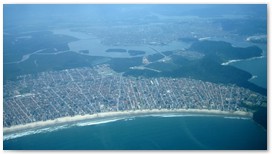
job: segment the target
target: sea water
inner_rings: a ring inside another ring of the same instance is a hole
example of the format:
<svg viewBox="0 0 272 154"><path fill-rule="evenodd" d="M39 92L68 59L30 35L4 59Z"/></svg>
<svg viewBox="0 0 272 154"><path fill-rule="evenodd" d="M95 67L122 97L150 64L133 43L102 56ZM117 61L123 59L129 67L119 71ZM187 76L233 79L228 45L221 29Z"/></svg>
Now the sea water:
<svg viewBox="0 0 272 154"><path fill-rule="evenodd" d="M30 150L214 150L239 150L262 149L267 149L267 132L250 118L235 117L229 116L214 116L188 115L184 116L180 115L154 115L152 116L132 117L106 120L103 122L83 122L64 127L64 128L53 131L46 131L5 140L4 145L5 150L11 149Z"/></svg>
<svg viewBox="0 0 272 154"><path fill-rule="evenodd" d="M257 58L250 60L245 60L232 63L231 64L231 65L243 70L247 71L248 72L253 75L253 79L252 77L249 81L263 88L267 88L267 57L262 57L264 58Z"/></svg>
<svg viewBox="0 0 272 154"><path fill-rule="evenodd" d="M236 67L242 70L249 72L253 76L249 81L263 88L267 89L267 46L265 45L258 45L262 50L263 52L261 57L250 58L250 59L238 61L230 64L231 65Z"/></svg>

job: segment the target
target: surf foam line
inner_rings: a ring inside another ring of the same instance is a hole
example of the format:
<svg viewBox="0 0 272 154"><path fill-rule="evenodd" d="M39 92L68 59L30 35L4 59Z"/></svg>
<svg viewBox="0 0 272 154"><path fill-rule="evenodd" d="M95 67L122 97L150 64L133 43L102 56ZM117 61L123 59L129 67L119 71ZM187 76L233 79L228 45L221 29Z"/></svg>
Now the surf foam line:
<svg viewBox="0 0 272 154"><path fill-rule="evenodd" d="M185 114L175 113L165 114L161 113L163 114L152 114L148 115L134 116L137 117L161 117L165 118L178 117L214 117L223 116L219 114Z"/></svg>
<svg viewBox="0 0 272 154"><path fill-rule="evenodd" d="M177 117L196 116L200 117L209 116L217 116L224 115L235 116L252 117L252 113L240 111L237 111L232 113L224 111L214 110L204 110L192 109L188 110L182 109L177 109L172 111L166 110L155 110L131 111L118 112L102 113L94 115L90 115L70 117L65 117L53 120L54 121L38 122L33 124L29 124L26 126L14 126L14 128L6 128L3 132L3 137L4 141L7 140L34 134L42 133L47 132L57 131L57 130L69 128L73 126L84 126L102 124L113 122L124 119L129 119L134 120L135 117L139 117L156 116L168 118L169 117Z"/></svg>
<svg viewBox="0 0 272 154"><path fill-rule="evenodd" d="M231 119L242 120L250 120L250 118L242 117L234 117L228 116L223 118L227 119Z"/></svg>
<svg viewBox="0 0 272 154"><path fill-rule="evenodd" d="M88 121L80 122L73 124L57 126L42 128L34 130L29 130L15 133L11 134L4 135L3 138L4 141L8 140L22 137L30 135L34 135L36 134L52 132L56 131L73 127L79 127L95 125L104 124L118 121L123 120L127 121L128 120L133 120L137 117L135 116L131 117L129 116L127 117L119 118L106 120L102 120ZM160 114L155 114L153 115L148 115L136 116L139 117L176 117L195 116L200 116L202 115L196 115L190 114L192 115L186 114L182 115L178 114L168 114L170 115L164 114L166 115ZM207 116L208 115L204 115L202 116Z"/></svg>
<svg viewBox="0 0 272 154"><path fill-rule="evenodd" d="M61 125L63 126L59 126L51 127L43 128L35 130L31 130L15 133L11 134L3 135L3 139L4 141L7 140L13 139L25 136L37 134L42 133L52 132L57 131L63 129L69 128L69 126L67 125Z"/></svg>
<svg viewBox="0 0 272 154"><path fill-rule="evenodd" d="M116 119L112 119L108 120L97 121L83 122L78 123L73 126L80 126L78 127L87 126L93 125L104 124L114 122L125 119L126 118L120 118Z"/></svg>
<svg viewBox="0 0 272 154"><path fill-rule="evenodd" d="M125 119L126 118L119 118L115 119L105 120L87 121L83 122L78 122L74 124L69 124L58 126L49 127L37 129L35 130L29 130L16 133L4 135L3 138L4 141L7 140L13 139L30 135L38 134L43 133L45 133L57 131L64 129L67 129L73 127L78 127L94 125L104 124L113 122Z"/></svg>
<svg viewBox="0 0 272 154"><path fill-rule="evenodd" d="M237 59L226 61L228 62L221 63L221 65L225 65L223 66L228 65L229 65L229 64L241 61L250 61L251 60L264 58L266 57L262 55L263 56L249 58L247 59Z"/></svg>

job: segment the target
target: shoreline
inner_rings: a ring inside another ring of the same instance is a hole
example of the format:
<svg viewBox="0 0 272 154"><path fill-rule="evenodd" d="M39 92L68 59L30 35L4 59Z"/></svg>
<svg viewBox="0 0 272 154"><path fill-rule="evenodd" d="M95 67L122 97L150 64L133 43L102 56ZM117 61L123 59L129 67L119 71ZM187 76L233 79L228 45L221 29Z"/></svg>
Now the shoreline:
<svg viewBox="0 0 272 154"><path fill-rule="evenodd" d="M221 63L221 65L225 66L230 64L233 63L241 61L250 61L251 60L264 58L266 57L262 55L261 56L249 58L247 59L237 59L229 60L226 62Z"/></svg>
<svg viewBox="0 0 272 154"><path fill-rule="evenodd" d="M267 76L263 76L263 73L258 72L254 71L255 70L249 67L253 66L251 67L256 66L259 64L261 64L262 67L264 62L263 58L264 59L268 57L264 56L264 50L261 51L263 51L261 56L249 58L247 59L237 59L229 60L226 62L221 63L222 66L232 66L236 68L240 69L251 74L251 76L247 81L253 84L262 88L267 89L266 80L265 81L266 77ZM265 94L261 92L262 95L266 95ZM259 61L254 61L254 60L258 60ZM238 63L241 62L243 63ZM253 64L255 65L252 65Z"/></svg>
<svg viewBox="0 0 272 154"><path fill-rule="evenodd" d="M117 116L120 117L125 116L123 117L130 116L153 115L156 114L168 114L172 113L181 114L195 114L220 115L238 116L251 118L253 117L253 113L249 112L239 111L232 112L216 110L198 109L175 109L171 110L165 109L154 109L150 110L144 109L146 110L139 110L119 111L98 113L90 115L91 114L83 115L78 115L71 117L72 116L63 117L52 120L34 122L26 124L17 125L9 127L4 127L3 129L3 133L16 133L16 132L25 130L30 129L40 128L47 127L69 123L90 120L95 120L103 118L109 118Z"/></svg>

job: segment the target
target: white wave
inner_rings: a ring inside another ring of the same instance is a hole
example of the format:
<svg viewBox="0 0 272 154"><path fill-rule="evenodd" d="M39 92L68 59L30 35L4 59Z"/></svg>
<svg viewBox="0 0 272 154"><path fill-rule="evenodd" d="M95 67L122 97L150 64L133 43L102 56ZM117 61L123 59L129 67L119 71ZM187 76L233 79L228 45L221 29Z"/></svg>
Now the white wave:
<svg viewBox="0 0 272 154"><path fill-rule="evenodd" d="M72 127L73 126L82 126L95 125L107 123L116 121L124 119L122 118L117 118L119 119L114 119L101 121L85 122L83 122L75 124L66 125L51 127L43 128L35 130L28 130L21 132L11 134L7 134L3 136L3 141L13 139L25 136L37 134L42 133L52 132L55 131Z"/></svg>
<svg viewBox="0 0 272 154"><path fill-rule="evenodd" d="M211 37L205 37L197 39L200 41L207 40L211 39Z"/></svg>
<svg viewBox="0 0 272 154"><path fill-rule="evenodd" d="M51 132L67 128L70 126L67 125L63 125L61 126L51 127L45 128L34 130L25 131L17 133L5 135L4 134L3 138L4 142L6 140L8 140L21 137L25 136L30 135L41 133Z"/></svg>
<svg viewBox="0 0 272 154"><path fill-rule="evenodd" d="M117 121L122 120L128 121L133 120L136 118L134 117L123 117L125 118L120 118L114 119L97 121L85 122L81 122L74 124L68 124L60 126L51 127L43 128L35 130L30 130L16 133L10 134L4 134L3 139L4 141L7 140L13 139L29 135L33 135L35 134L51 132L63 129L69 128L75 126L80 126L78 127L93 125L103 124ZM136 116L139 117L162 117L166 118L173 117L197 117L195 116L201 117L205 117L218 116L216 115L197 114L150 114L152 115L148 115ZM233 119L237 119L248 120L251 118L241 117L232 117L228 116L223 118Z"/></svg>
<svg viewBox="0 0 272 154"><path fill-rule="evenodd" d="M100 121L86 122L74 124L72 125L70 124L69 126L68 124L66 125L51 127L43 128L35 130L28 130L21 132L10 134L4 135L3 138L4 141L7 140L13 139L25 136L37 134L42 133L52 132L63 129L69 128L73 126L82 126L95 125L107 123L116 121L124 119L122 118L117 118L119 119L115 119Z"/></svg>
<svg viewBox="0 0 272 154"><path fill-rule="evenodd" d="M250 118L242 117L239 119L244 120L250 120Z"/></svg>
<svg viewBox="0 0 272 154"><path fill-rule="evenodd" d="M265 58L265 56L261 55L263 56L255 57L253 57L245 60L249 60L260 59Z"/></svg>
<svg viewBox="0 0 272 154"><path fill-rule="evenodd" d="M243 117L223 117L227 119L231 119L244 120L249 120L251 118Z"/></svg>
<svg viewBox="0 0 272 154"><path fill-rule="evenodd" d="M253 75L249 80L249 81L254 79L258 77L259 76Z"/></svg>
<svg viewBox="0 0 272 154"><path fill-rule="evenodd" d="M252 36L248 37L247 36L246 41L252 41L256 40L267 39L267 35L254 35Z"/></svg>
<svg viewBox="0 0 272 154"><path fill-rule="evenodd" d="M164 118L173 117L180 117L191 116L189 115L182 115L175 114L171 115L160 115L160 117L166 117Z"/></svg>
<svg viewBox="0 0 272 154"><path fill-rule="evenodd" d="M258 59L265 58L265 56L261 55L263 56L249 58L247 59L240 59L230 60L226 62L220 64L223 65L228 65L235 62L244 61L248 61Z"/></svg>
<svg viewBox="0 0 272 154"><path fill-rule="evenodd" d="M100 121L84 122L75 124L75 126L84 126L95 125L108 123L113 122L124 119L122 118L119 118L117 119L106 120Z"/></svg>
<svg viewBox="0 0 272 154"><path fill-rule="evenodd" d="M6 135L3 136L3 140L5 141L6 140L12 139L25 136L33 134L35 134L35 131L28 131L26 132L18 133Z"/></svg>
<svg viewBox="0 0 272 154"><path fill-rule="evenodd" d="M135 120L135 117L131 118L126 118L125 121L128 121Z"/></svg>
<svg viewBox="0 0 272 154"><path fill-rule="evenodd" d="M242 59L237 59L235 60L230 60L226 62L221 64L222 65L229 65L230 63L239 62L237 61L242 61Z"/></svg>
<svg viewBox="0 0 272 154"><path fill-rule="evenodd" d="M174 117L208 117L215 116L217 115L214 115L210 114L212 115L206 114L155 114L151 115L147 115L145 116L158 117L163 117L167 118Z"/></svg>

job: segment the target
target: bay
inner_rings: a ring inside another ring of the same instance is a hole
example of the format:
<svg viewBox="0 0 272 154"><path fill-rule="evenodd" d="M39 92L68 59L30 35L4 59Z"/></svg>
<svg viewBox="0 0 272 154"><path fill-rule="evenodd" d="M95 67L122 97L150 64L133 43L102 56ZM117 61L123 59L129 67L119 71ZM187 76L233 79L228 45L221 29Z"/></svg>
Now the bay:
<svg viewBox="0 0 272 154"><path fill-rule="evenodd" d="M256 45L263 50L262 57L263 58L255 57L257 58L252 58L248 60L243 60L235 62L230 64L231 65L248 72L253 76L249 81L263 88L266 88L267 90L267 47L265 43L265 45L251 44L252 45Z"/></svg>

